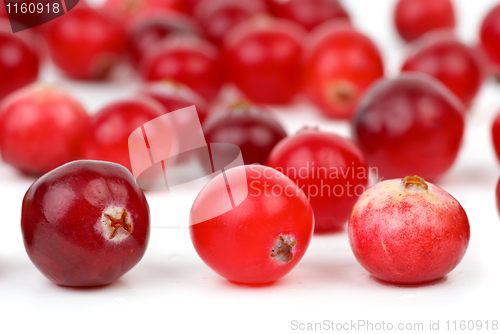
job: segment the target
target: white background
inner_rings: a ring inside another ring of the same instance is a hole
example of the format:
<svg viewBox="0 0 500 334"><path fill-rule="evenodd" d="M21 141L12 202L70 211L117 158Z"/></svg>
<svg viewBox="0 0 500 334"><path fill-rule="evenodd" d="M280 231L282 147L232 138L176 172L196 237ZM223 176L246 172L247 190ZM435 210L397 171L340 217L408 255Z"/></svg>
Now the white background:
<svg viewBox="0 0 500 334"><path fill-rule="evenodd" d="M57 286L43 277L31 263L24 250L20 228L20 214L23 195L33 180L19 174L9 166L0 162L0 333L148 333L294 333L291 326L293 319L301 323L331 321L339 323L362 320L378 323L423 323L427 333L430 321L440 321L440 332L446 332L446 321L474 320L487 321L500 320L498 301L500 294L500 221L495 207L494 192L500 169L491 146L490 129L493 118L500 109L500 85L489 79L468 116L464 147L455 166L437 183L460 201L469 216L471 231L470 246L461 264L439 284L415 288L384 285L377 282L358 264L351 252L345 232L335 235L315 236L302 262L288 275L272 286L261 288L242 287L229 283L205 266L192 247L187 229L152 229L149 247L143 260L124 277L109 286L91 289L74 289ZM392 25L392 0L351 0L343 2L350 12L357 27L373 38L383 52L389 75L396 75L404 55L404 45L397 37ZM66 81L52 66L46 66L41 79L46 82L62 84L93 113L106 104L135 92L140 83L135 77L104 84L94 84ZM349 124L324 120L310 106L299 104L288 110L275 110L291 135L304 124L319 125L322 129L349 135ZM460 38L469 43L475 42L481 20L495 1L479 0L456 0ZM153 222L177 222L192 205L181 198L169 198L156 194L148 194ZM462 332L487 332L483 326L482 330Z"/></svg>

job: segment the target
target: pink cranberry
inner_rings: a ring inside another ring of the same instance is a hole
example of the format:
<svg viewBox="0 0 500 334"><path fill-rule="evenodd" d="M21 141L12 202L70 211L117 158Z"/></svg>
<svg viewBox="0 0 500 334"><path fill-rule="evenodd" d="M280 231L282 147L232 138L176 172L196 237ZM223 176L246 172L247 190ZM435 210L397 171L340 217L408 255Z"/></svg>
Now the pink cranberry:
<svg viewBox="0 0 500 334"><path fill-rule="evenodd" d="M185 84L196 92L204 97L207 101L211 101L217 96L223 81L223 78L220 60L220 55L218 49L210 43L197 38L185 36L172 37L164 43L150 50L144 57L140 67L142 76L147 81L156 81L169 80Z"/></svg>
<svg viewBox="0 0 500 334"><path fill-rule="evenodd" d="M27 31L15 34L10 30L10 26L7 21L0 19L0 101L9 94L26 85L35 81L38 76L40 63L40 59L38 54L33 47L35 43L33 34ZM0 8L4 5L0 3Z"/></svg>
<svg viewBox="0 0 500 334"><path fill-rule="evenodd" d="M0 104L0 149L3 160L25 173L37 175L43 174L65 163L79 158L88 123L88 116L82 106L66 92L59 88L43 86L29 86L11 95Z"/></svg>
<svg viewBox="0 0 500 334"><path fill-rule="evenodd" d="M22 207L21 226L24 243L28 256L36 267L50 280L61 285L77 287L95 286L109 284L121 277L138 263L144 255L148 243L150 228L149 208L145 196L132 175L126 168L113 163L93 161L75 161L58 168L46 174L33 183L25 195Z"/></svg>
<svg viewBox="0 0 500 334"><path fill-rule="evenodd" d="M369 172L367 164L362 152L352 141L332 133L321 132L316 129L306 129L293 136L289 137L279 142L270 154L267 165L285 174L302 189L311 203L315 217L315 233L340 231L346 222L357 199L364 191L368 183Z"/></svg>
<svg viewBox="0 0 500 334"><path fill-rule="evenodd" d="M200 22L204 29L205 33L209 40L218 45L221 45L224 38L230 29L240 23L250 19L256 15L266 13L266 4L260 0L248 0L244 1L236 0L201 0L194 10L194 17Z"/></svg>
<svg viewBox="0 0 500 334"><path fill-rule="evenodd" d="M415 40L430 31L442 28L451 29L455 29L455 13L453 4L451 0L399 0L395 8L394 17L396 28L401 37L408 42Z"/></svg>
<svg viewBox="0 0 500 334"><path fill-rule="evenodd" d="M269 0L268 2L272 13L279 17L292 20L300 24L308 30L311 30L322 23L330 20L339 19L350 21L350 16L338 0L291 0L287 1L277 0Z"/></svg>
<svg viewBox="0 0 500 334"><path fill-rule="evenodd" d="M50 32L46 35L54 63L67 75L75 79L88 80L105 79L118 62L124 49L124 30L122 25L105 16L95 9L88 7L76 7L68 13L52 22Z"/></svg>
<svg viewBox="0 0 500 334"><path fill-rule="evenodd" d="M156 12L146 13L140 16L129 24L127 31L128 51L131 59L135 65L138 65L148 50L165 41L169 36L178 34L197 35L201 35L201 29L193 19L181 13L172 11L154 11Z"/></svg>
<svg viewBox="0 0 500 334"><path fill-rule="evenodd" d="M225 111L214 113L203 125L203 130L207 143L229 143L238 146L241 150L243 159L245 164L259 164L264 165L271 151L277 143L287 136L286 132L280 123L276 120L271 115L261 108L246 102L238 102L233 104ZM228 158L232 152L227 152Z"/></svg>
<svg viewBox="0 0 500 334"><path fill-rule="evenodd" d="M464 121L465 107L452 92L435 79L427 75L421 74L404 74L397 78L388 80L380 81L371 88L360 103L353 121L353 130L354 136L365 155L370 166L376 166L380 178L395 178L407 175L417 174L428 179L435 179L442 175L451 167L457 156L461 146L464 129Z"/></svg>
<svg viewBox="0 0 500 334"><path fill-rule="evenodd" d="M467 249L470 237L470 229L467 215L457 200L445 191L417 176L400 179L386 180L368 189L355 204L348 226L349 242L358 262L376 278L395 284L422 284L441 279L456 267L462 259Z"/></svg>
<svg viewBox="0 0 500 334"><path fill-rule="evenodd" d="M460 98L465 105L469 107L480 89L483 79L482 65L475 52L467 46L459 41L451 33L435 32L431 32L415 42L407 59L402 67L402 71L414 71L428 74L438 79Z"/></svg>
<svg viewBox="0 0 500 334"><path fill-rule="evenodd" d="M302 27L291 21L280 19L257 18L238 25L228 33L224 41L224 47L227 79L236 85L248 99L255 103L278 104L290 103L295 95L299 91L301 83L300 72L300 64L302 52L302 44L305 34Z"/></svg>

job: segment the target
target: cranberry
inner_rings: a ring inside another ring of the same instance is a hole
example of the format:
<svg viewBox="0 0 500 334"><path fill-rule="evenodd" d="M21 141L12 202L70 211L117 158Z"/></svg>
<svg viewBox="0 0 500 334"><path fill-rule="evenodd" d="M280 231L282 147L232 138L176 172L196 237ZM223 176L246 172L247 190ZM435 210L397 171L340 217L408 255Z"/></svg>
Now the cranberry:
<svg viewBox="0 0 500 334"><path fill-rule="evenodd" d="M108 105L92 116L88 130L86 141L84 146L83 155L84 159L108 161L120 164L132 171L129 155L128 139L132 132L147 122L160 116L165 113L165 109L156 101L144 97L139 98L124 100Z"/></svg>
<svg viewBox="0 0 500 334"><path fill-rule="evenodd" d="M88 121L88 117L82 106L66 92L58 88L41 86L29 86L14 93L4 100L0 107L0 149L3 160L25 173L39 175L43 174L63 164L76 159L80 156Z"/></svg>
<svg viewBox="0 0 500 334"><path fill-rule="evenodd" d="M492 67L496 70L496 74L500 74L500 50L498 46L500 43L500 4L499 4L492 8L484 19L481 26L480 31L480 36L481 48Z"/></svg>
<svg viewBox="0 0 500 334"><path fill-rule="evenodd" d="M381 81L374 85L363 99L356 113L353 124L354 135L365 155L370 166L376 166L380 177L393 178L405 175L417 174L427 179L434 179L440 176L448 170L456 159L462 140L464 129L464 118L465 108L455 95L439 82L431 77L423 74L404 74L397 78Z"/></svg>
<svg viewBox="0 0 500 334"><path fill-rule="evenodd" d="M228 33L224 42L226 67L228 80L234 83L244 94L247 98L256 103L284 104L289 103L300 88L300 62L302 50L302 42L305 35L303 29L297 24L291 21L278 19L258 18L240 24Z"/></svg>
<svg viewBox="0 0 500 334"><path fill-rule="evenodd" d="M346 222L357 199L364 191L368 183L369 172L367 164L361 150L350 140L332 133L328 133L306 128L295 135L281 141L270 154L267 165L285 174L304 191L313 208L315 217L315 232L330 232L340 230Z"/></svg>
<svg viewBox="0 0 500 334"><path fill-rule="evenodd" d="M499 161L500 161L500 112L496 117L493 124L492 129L492 140L496 155Z"/></svg>
<svg viewBox="0 0 500 334"><path fill-rule="evenodd" d="M0 100L2 100L5 96L26 85L35 81L38 77L40 60L39 56L32 47L34 36L29 32L18 33L14 34L8 30L8 23L0 19ZM0 7L4 6L0 3Z"/></svg>
<svg viewBox="0 0 500 334"><path fill-rule="evenodd" d="M378 279L397 284L421 284L431 282L442 278L455 268L464 256L470 239L470 229L467 215L457 200L445 191L417 176L383 181L368 189L359 199L355 205L348 226L349 241L355 256L362 266Z"/></svg>
<svg viewBox="0 0 500 334"><path fill-rule="evenodd" d="M147 13L137 18L129 25L127 30L128 50L131 59L135 65L139 64L141 60L148 50L156 45L165 41L167 37L173 34L201 35L201 29L195 21L184 14L172 11Z"/></svg>
<svg viewBox="0 0 500 334"><path fill-rule="evenodd" d="M307 249L312 236L314 223L312 208L303 192L288 178L274 169L259 165L235 167L216 177L203 188L192 206L190 220L190 233L193 244L201 259L213 270L230 281L246 284L264 284L274 282L290 272L301 259ZM218 212L224 207L223 203L229 203L224 213ZM232 207L229 201L237 201ZM247 184L237 183L245 180ZM226 186L225 179L231 186Z"/></svg>
<svg viewBox="0 0 500 334"><path fill-rule="evenodd" d="M408 42L415 40L429 31L441 28L455 29L455 14L453 4L451 0L399 0L395 8L394 17L396 27L399 34L402 38Z"/></svg>
<svg viewBox="0 0 500 334"><path fill-rule="evenodd" d="M500 178L498 182L497 181L496 192L496 204L498 213L500 214Z"/></svg>
<svg viewBox="0 0 500 334"><path fill-rule="evenodd" d="M203 123L208 114L208 106L204 98L193 91L188 87L184 85L166 81L154 82L149 84L142 89L141 94L149 97L161 103L167 112L170 112L194 105L196 108L200 123ZM191 122L195 121L190 119L185 122Z"/></svg>
<svg viewBox="0 0 500 334"><path fill-rule="evenodd" d="M76 7L65 15L52 22L50 32L46 35L54 63L67 75L75 79L88 80L104 79L120 59L120 55L124 48L124 31L121 25L100 13L96 10L89 7Z"/></svg>
<svg viewBox="0 0 500 334"><path fill-rule="evenodd" d="M160 10L172 10L184 12L188 10L185 0L106 0L102 7L102 11L109 17L129 22L141 15L150 12L156 12Z"/></svg>
<svg viewBox="0 0 500 334"><path fill-rule="evenodd" d="M109 284L121 277L138 263L144 255L148 243L150 228L149 208L145 196L130 172L122 166L113 163L93 161L74 161L51 171L34 182L25 195L22 207L21 226L24 243L28 256L36 267L50 280L61 285L77 287L95 286Z"/></svg>
<svg viewBox="0 0 500 334"><path fill-rule="evenodd" d="M195 9L194 13L194 17L200 22L203 27L207 37L214 43L221 46L224 37L230 29L238 24L247 20L259 14L262 14L266 12L266 4L260 0L251 0L247 1L233 0L201 0Z"/></svg>
<svg viewBox="0 0 500 334"><path fill-rule="evenodd" d="M229 143L240 147L245 164L266 164L267 159L270 152L278 142L287 136L286 132L280 123L269 114L260 108L245 102L237 102L230 106L228 110L216 113L203 124L203 130L207 143ZM226 153L230 155L231 151Z"/></svg>
<svg viewBox="0 0 500 334"><path fill-rule="evenodd" d="M330 20L337 19L350 20L350 16L338 0L291 0L287 1L277 0L269 0L271 11L276 16L292 20L300 24L308 30L311 30L322 23Z"/></svg>
<svg viewBox="0 0 500 334"><path fill-rule="evenodd" d="M370 39L347 24L335 22L329 22L319 27L311 34L305 51L304 64L304 90L311 101L316 104L327 117L338 119L350 119L360 99L368 87L377 79L384 75L384 68L381 56L376 46Z"/></svg>
<svg viewBox="0 0 500 334"><path fill-rule="evenodd" d="M415 42L409 56L402 67L402 71L412 71L426 73L438 79L460 98L468 108L477 94L481 86L483 78L482 67L478 58L474 51L459 41L452 35L448 33L436 32L432 32Z"/></svg>
<svg viewBox="0 0 500 334"><path fill-rule="evenodd" d="M186 85L201 95L208 101L212 101L217 95L222 84L223 78L221 72L220 55L218 49L208 42L197 38L184 36L170 38L167 42L154 48L146 54L141 65L141 72L144 79L150 81L170 80L182 83Z"/></svg>

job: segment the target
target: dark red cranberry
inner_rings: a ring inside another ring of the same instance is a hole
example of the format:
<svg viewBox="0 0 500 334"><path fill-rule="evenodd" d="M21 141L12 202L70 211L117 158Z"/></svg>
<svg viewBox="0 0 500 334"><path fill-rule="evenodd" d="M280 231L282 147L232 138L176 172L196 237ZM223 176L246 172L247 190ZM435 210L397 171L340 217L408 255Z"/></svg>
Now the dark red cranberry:
<svg viewBox="0 0 500 334"><path fill-rule="evenodd" d="M291 102L301 85L300 78L300 64L302 52L302 44L305 33L302 27L291 21L279 19L257 18L252 20L242 23L230 31L227 35L224 42L225 56L225 62L228 80L236 85L248 99L255 103L284 104Z"/></svg>
<svg viewBox="0 0 500 334"><path fill-rule="evenodd" d="M235 0L201 0L194 11L194 16L203 27L206 35L214 44L221 45L224 37L230 29L240 23L250 19L258 14L262 14L267 12L265 3L260 0L249 0L245 1Z"/></svg>
<svg viewBox="0 0 500 334"><path fill-rule="evenodd" d="M365 154L369 165L377 168L379 177L388 179L404 177L406 175L418 175L426 179L434 180L444 174L452 165L455 160L460 149L464 130L464 119L465 107L454 94L434 78L424 74L404 74L395 79L379 81L369 90L361 102L354 117L353 128L354 137Z"/></svg>
<svg viewBox="0 0 500 334"><path fill-rule="evenodd" d="M41 86L29 86L14 93L4 100L0 107L0 150L3 160L25 173L29 174L40 175L80 157L83 142L88 123L88 116L82 106L66 92L58 88Z"/></svg>
<svg viewBox="0 0 500 334"><path fill-rule="evenodd" d="M367 164L362 152L351 140L334 134L306 128L294 136L288 137L276 145L269 156L267 165L285 174L300 187L308 198L313 208L315 219L315 232L331 232L339 230L345 225L357 199L367 187L369 174Z"/></svg>
<svg viewBox="0 0 500 334"><path fill-rule="evenodd" d="M291 0L287 1L277 0L270 0L268 1L271 12L276 16L292 20L300 24L308 30L311 30L322 23L330 20L337 19L350 20L350 16L338 0Z"/></svg>
<svg viewBox="0 0 500 334"><path fill-rule="evenodd" d="M138 98L125 100L113 103L105 107L91 117L83 152L84 159L108 161L120 164L132 171L131 161L130 163L128 140L131 133L145 123L164 114L165 110L158 102L148 98Z"/></svg>
<svg viewBox="0 0 500 334"><path fill-rule="evenodd" d="M451 0L399 0L395 8L394 17L396 27L399 34L402 38L408 42L417 39L429 31L441 28L455 29L455 13L453 4Z"/></svg>
<svg viewBox="0 0 500 334"><path fill-rule="evenodd" d="M260 108L247 102L237 102L230 106L228 110L214 113L214 115L208 118L203 125L203 130L207 143L229 143L238 146L241 150L243 159L245 164L265 164L269 154L276 144L281 140L287 136L286 132L279 122L268 113ZM224 155L223 151L220 155Z"/></svg>
<svg viewBox="0 0 500 334"><path fill-rule="evenodd" d="M49 280L61 285L77 287L99 286L111 283L121 277L138 263L145 253L149 239L150 227L149 209L145 196L132 175L126 168L113 163L93 161L74 161L51 171L34 182L25 195L22 206L21 226L24 244L28 255L32 262Z"/></svg>
<svg viewBox="0 0 500 334"><path fill-rule="evenodd" d="M174 34L201 35L201 30L196 21L181 13L173 11L154 11L156 12L146 13L140 16L129 24L127 31L128 51L132 61L136 65L140 62L147 50L164 41L168 37Z"/></svg>
<svg viewBox="0 0 500 334"><path fill-rule="evenodd" d="M123 26L90 7L77 7L51 23L47 38L53 61L65 74L75 79L88 80L105 79L119 60L124 49L124 31Z"/></svg>
<svg viewBox="0 0 500 334"><path fill-rule="evenodd" d="M402 67L402 71L412 71L426 73L438 79L457 95L468 108L480 89L483 79L483 70L479 60L475 52L467 46L459 41L449 32L431 32L415 42L407 59Z"/></svg>
<svg viewBox="0 0 500 334"><path fill-rule="evenodd" d="M499 49L500 41L500 4L498 4L489 11L487 15L484 19L481 26L480 33L480 41L481 49L485 56L491 68L493 73L499 77L500 77L500 47Z"/></svg>
<svg viewBox="0 0 500 334"><path fill-rule="evenodd" d="M145 95L161 103L168 113L177 110L194 105L196 108L200 122L203 123L208 114L208 107L207 103L203 98L188 87L184 85L166 81L156 82L148 84L141 90L141 94ZM194 120L186 120L186 122L190 122Z"/></svg>
<svg viewBox="0 0 500 334"><path fill-rule="evenodd" d="M350 119L359 101L368 87L376 80L384 75L384 65L378 48L367 36L353 29L351 25L344 22L333 22L323 24L311 33L307 42L304 54L304 90L309 99L318 106L322 113L328 117L336 119Z"/></svg>
<svg viewBox="0 0 500 334"><path fill-rule="evenodd" d="M0 100L2 100L5 96L26 85L33 82L37 79L39 71L40 61L38 53L34 50L35 38L29 31L13 34L8 22L0 19ZM0 7L4 6L0 3Z"/></svg>
<svg viewBox="0 0 500 334"><path fill-rule="evenodd" d="M210 43L200 39L188 36L176 36L169 39L164 43L153 48L146 54L140 66L142 77L147 81L157 81L166 80L173 81L185 84L210 102L217 96L223 81L220 59L220 54L217 48Z"/></svg>

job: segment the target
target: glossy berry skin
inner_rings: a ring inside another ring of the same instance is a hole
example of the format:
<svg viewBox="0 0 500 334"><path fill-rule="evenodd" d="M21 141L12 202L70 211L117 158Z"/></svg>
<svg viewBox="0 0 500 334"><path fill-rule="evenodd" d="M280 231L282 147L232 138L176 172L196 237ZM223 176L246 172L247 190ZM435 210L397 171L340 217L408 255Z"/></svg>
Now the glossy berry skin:
<svg viewBox="0 0 500 334"><path fill-rule="evenodd" d="M203 125L203 130L205 137L207 143L228 143L236 145L241 149L243 159L245 164L258 164L265 165L270 153L277 143L287 136L287 134L282 125L273 117L262 108L243 102L234 104L224 111L212 114Z"/></svg>
<svg viewBox="0 0 500 334"><path fill-rule="evenodd" d="M288 1L272 0L268 1L272 13L278 17L289 19L301 24L305 29L310 30L327 21L331 20L340 19L349 21L350 17L348 13L338 0L292 0Z"/></svg>
<svg viewBox="0 0 500 334"><path fill-rule="evenodd" d="M441 28L448 29L454 29L456 24L454 7L451 0L399 0L396 5L394 15L395 26L399 34L405 41L409 42L417 39L429 31L436 30Z"/></svg>
<svg viewBox="0 0 500 334"><path fill-rule="evenodd" d="M30 37L32 37L29 32L23 32L25 38L21 38L18 34L13 34L12 31L8 31L4 22L0 18L0 101L9 94L22 87L35 81L38 77L40 62L40 58L36 51L32 48L33 42ZM4 5L0 3L0 8Z"/></svg>
<svg viewBox="0 0 500 334"><path fill-rule="evenodd" d="M302 258L311 240L314 224L312 208L303 192L288 178L274 169L259 165L233 167L226 172L228 180L232 180L244 168L248 185L248 195L240 205L222 215L194 224L197 217L206 213L220 205L222 199L227 196L227 190L222 175L218 175L203 188L192 206L190 218L190 235L195 249L203 261L213 270L230 281L246 284L263 284L275 282L293 269ZM244 191L240 188L246 186L236 182L231 189L233 196Z"/></svg>
<svg viewBox="0 0 500 334"><path fill-rule="evenodd" d="M492 140L495 152L498 160L500 161L500 112L496 117L493 123L492 128Z"/></svg>
<svg viewBox="0 0 500 334"><path fill-rule="evenodd" d="M148 50L165 41L169 36L182 34L191 35L201 35L201 29L197 23L190 17L178 12L172 11L157 11L150 13L145 13L134 20L128 25L127 32L127 46L129 55L134 65L138 65Z"/></svg>
<svg viewBox="0 0 500 334"><path fill-rule="evenodd" d="M445 191L417 176L380 182L367 190L355 204L348 226L349 241L354 254L359 263L376 278L393 284L425 284L442 278L455 268L462 259L467 249L470 237L470 229L467 215L457 200Z"/></svg>
<svg viewBox="0 0 500 334"><path fill-rule="evenodd" d="M289 137L283 140L274 148L269 157L267 165L285 174L303 190L313 207L315 218L315 233L339 231L347 221L353 206L357 199L364 191L368 183L369 172L367 164L362 152L352 141L332 133L327 133L312 129L304 129L294 136Z"/></svg>
<svg viewBox="0 0 500 334"><path fill-rule="evenodd" d="M492 8L484 19L481 26L480 31L480 43L482 51L485 55L486 59L491 63L491 67L493 68L496 75L500 77L500 51L498 47L500 40L500 4L499 4Z"/></svg>
<svg viewBox="0 0 500 334"><path fill-rule="evenodd" d="M146 97L126 100L113 103L105 107L91 117L83 152L83 158L91 160L99 160L112 162L120 164L132 171L129 155L128 139L132 132L143 124L164 114L166 110L157 102Z"/></svg>
<svg viewBox="0 0 500 334"><path fill-rule="evenodd" d="M248 99L255 103L272 104L283 104L290 103L300 88L300 64L304 34L303 28L292 21L266 18L259 18L239 24L228 33L224 42L224 47L226 71L228 81L234 83Z"/></svg>
<svg viewBox="0 0 500 334"><path fill-rule="evenodd" d="M431 32L420 39L413 45L410 53L402 67L402 71L412 71L426 73L436 78L444 84L469 108L473 100L479 91L483 80L483 70L478 57L474 51L464 44L459 41L452 35L448 33L436 32Z"/></svg>
<svg viewBox="0 0 500 334"><path fill-rule="evenodd" d="M182 12L186 12L188 8L184 0L106 0L100 9L106 16L111 17L129 23L143 14L156 12L164 10L172 10Z"/></svg>
<svg viewBox="0 0 500 334"><path fill-rule="evenodd" d="M364 153L370 166L377 167L379 176L385 178L395 178L410 175L417 174L426 179L434 180L446 172L452 165L456 158L461 145L464 129L464 118L465 108L455 95L435 79L427 75L411 74L405 74L395 79L380 81L370 89L360 104L353 121L353 132L355 139Z"/></svg>
<svg viewBox="0 0 500 334"><path fill-rule="evenodd" d="M125 46L124 30L122 25L92 8L88 7L77 7L51 23L50 30L46 37L54 63L69 77L82 80L94 80L105 79L120 59Z"/></svg>
<svg viewBox="0 0 500 334"><path fill-rule="evenodd" d="M354 29L346 23L328 22L321 26L311 33L306 47L304 61L304 90L309 99L316 105L325 116L335 119L350 119L360 99L371 84L376 80L384 75L384 68L382 58L376 45L367 37Z"/></svg>
<svg viewBox="0 0 500 334"><path fill-rule="evenodd" d="M205 34L210 41L220 46L224 38L228 31L240 23L250 19L256 15L263 14L267 12L265 3L260 0L251 0L247 1L233 0L201 0L194 10L194 16L203 27Z"/></svg>
<svg viewBox="0 0 500 334"><path fill-rule="evenodd" d="M170 112L185 108L194 105L196 108L200 123L203 123L208 114L208 104L205 99L185 85L175 83L166 81L156 82L147 84L139 93L153 99L162 104L166 111ZM191 122L194 120L184 120L187 122Z"/></svg>
<svg viewBox="0 0 500 334"><path fill-rule="evenodd" d="M166 80L178 82L186 85L210 102L217 96L223 81L223 77L220 60L220 54L217 48L210 43L197 38L184 36L171 39L148 52L140 66L142 77L147 81L157 81Z"/></svg>
<svg viewBox="0 0 500 334"><path fill-rule="evenodd" d="M55 87L43 86L29 86L12 94L0 104L0 150L3 160L26 174L41 175L57 167L80 157L89 118L82 106L71 96L63 90Z"/></svg>
<svg viewBox="0 0 500 334"><path fill-rule="evenodd" d="M60 167L46 174L34 182L27 192L23 200L21 222L23 240L28 256L41 273L56 284L75 287L87 287L109 284L121 277L138 263L144 255L149 240L150 224L149 209L145 196L132 175L126 168L113 163L92 161L76 161Z"/></svg>

